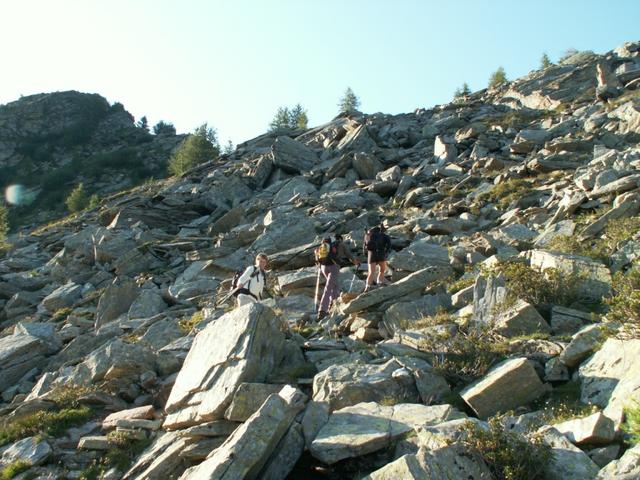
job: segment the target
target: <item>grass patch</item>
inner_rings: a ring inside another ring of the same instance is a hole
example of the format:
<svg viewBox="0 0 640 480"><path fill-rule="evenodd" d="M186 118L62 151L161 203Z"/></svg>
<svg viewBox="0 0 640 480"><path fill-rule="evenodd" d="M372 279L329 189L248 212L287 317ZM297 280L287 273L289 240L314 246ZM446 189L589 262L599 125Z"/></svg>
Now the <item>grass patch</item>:
<svg viewBox="0 0 640 480"><path fill-rule="evenodd" d="M80 474L79 480L98 480L107 471L112 468L116 468L119 472L125 472L131 465L134 459L144 451L151 443L150 439L137 440L131 437L127 434L123 432L112 432L109 436L109 442L114 444L114 448L108 450L101 458L94 460L92 464Z"/></svg>
<svg viewBox="0 0 640 480"><path fill-rule="evenodd" d="M430 338L429 343L421 346L422 350L437 352L433 364L435 371L445 377L450 384L459 385L464 385L485 375L494 365L507 358L508 353L508 345L485 330L471 328L466 331L462 330L456 335L449 338Z"/></svg>
<svg viewBox="0 0 640 480"><path fill-rule="evenodd" d="M0 480L10 480L31 468L31 463L23 460L17 460L10 463L5 466L5 467L0 469Z"/></svg>
<svg viewBox="0 0 640 480"><path fill-rule="evenodd" d="M65 433L68 428L82 424L89 420L93 413L90 407L86 406L81 406L76 408L65 408L58 411L41 411L27 415L9 422L0 422L0 446L13 442L20 439L40 434L44 434L56 437L60 436Z"/></svg>
<svg viewBox="0 0 640 480"><path fill-rule="evenodd" d="M489 429L485 430L470 422L465 425L466 433L463 443L472 450L480 454L497 480L542 480L546 479L545 470L547 465L551 459L551 448L543 442L541 437L534 436L528 441L517 434L506 430L495 417L489 421Z"/></svg>
<svg viewBox="0 0 640 480"><path fill-rule="evenodd" d="M623 431L627 434L627 442L633 446L640 443L640 402L634 401L631 407L625 408L625 421L622 426Z"/></svg>
<svg viewBox="0 0 640 480"><path fill-rule="evenodd" d="M610 265L611 256L617 250L620 243L634 237L640 230L640 216L610 220L605 227L600 235L596 238L584 241L575 236L559 236L550 241L546 248L558 252L580 255L600 261L607 265ZM595 221L595 216L585 217L591 221L587 222ZM584 217L580 220L584 221Z"/></svg>
<svg viewBox="0 0 640 480"><path fill-rule="evenodd" d="M573 419L587 416L594 413L597 407L585 404L580 401L581 386L579 381L571 381L564 384L556 386L545 396L535 401L532 405L532 410L542 412L540 423L534 425L534 429L543 426L541 425L558 423Z"/></svg>
<svg viewBox="0 0 640 480"><path fill-rule="evenodd" d="M474 284L476 279L474 276L469 278L462 278L448 285L447 289L448 293L452 295Z"/></svg>
<svg viewBox="0 0 640 480"><path fill-rule="evenodd" d="M478 201L484 201L496 204L499 209L507 209L512 202L516 201L532 192L534 188L534 181L516 178L515 179L511 179L494 186L491 191L482 194L478 196Z"/></svg>
<svg viewBox="0 0 640 480"><path fill-rule="evenodd" d="M204 320L204 313L201 309L200 311L194 312L190 318L180 320L178 323L180 329L184 334L188 334L200 323Z"/></svg>
<svg viewBox="0 0 640 480"><path fill-rule="evenodd" d="M398 326L404 330L412 329L413 330L422 329L445 324L455 323L456 318L442 307L438 307L436 313L430 316L424 316L415 320L402 319L398 321Z"/></svg>

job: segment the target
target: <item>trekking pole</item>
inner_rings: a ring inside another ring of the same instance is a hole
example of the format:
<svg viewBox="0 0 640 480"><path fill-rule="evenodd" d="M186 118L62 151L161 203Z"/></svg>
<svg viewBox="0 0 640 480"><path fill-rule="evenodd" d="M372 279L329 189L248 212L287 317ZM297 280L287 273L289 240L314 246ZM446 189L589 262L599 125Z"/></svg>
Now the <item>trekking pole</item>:
<svg viewBox="0 0 640 480"><path fill-rule="evenodd" d="M319 295L320 277L321 269L319 265L318 264L317 275L316 286L315 290L314 303L314 311L318 311Z"/></svg>
<svg viewBox="0 0 640 480"><path fill-rule="evenodd" d="M353 277L350 283L350 286L348 292L349 294L351 291L359 269L360 264L357 264L354 273Z"/></svg>

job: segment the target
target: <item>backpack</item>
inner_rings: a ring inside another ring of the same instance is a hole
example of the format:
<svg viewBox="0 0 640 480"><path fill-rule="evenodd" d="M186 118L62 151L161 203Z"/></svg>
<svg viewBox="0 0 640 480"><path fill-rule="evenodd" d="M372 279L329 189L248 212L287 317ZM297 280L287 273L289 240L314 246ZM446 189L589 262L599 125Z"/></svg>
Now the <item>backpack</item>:
<svg viewBox="0 0 640 480"><path fill-rule="evenodd" d="M323 265L331 265L337 263L337 254L338 246L337 242L323 241L320 245L315 252L316 261Z"/></svg>
<svg viewBox="0 0 640 480"><path fill-rule="evenodd" d="M379 227L375 227L369 231L365 237L365 244L366 250L374 252L374 254L378 255L382 255L386 253L386 235L380 231Z"/></svg>
<svg viewBox="0 0 640 480"><path fill-rule="evenodd" d="M236 297L239 293L243 293L243 290L248 291L251 283L252 279L259 275L260 271L254 264L253 269L254 269L246 286L242 289L236 290L240 286L238 283L240 278L246 269L247 268L241 268L236 270L232 279L230 290ZM266 286L266 275L263 271L263 277L264 283Z"/></svg>

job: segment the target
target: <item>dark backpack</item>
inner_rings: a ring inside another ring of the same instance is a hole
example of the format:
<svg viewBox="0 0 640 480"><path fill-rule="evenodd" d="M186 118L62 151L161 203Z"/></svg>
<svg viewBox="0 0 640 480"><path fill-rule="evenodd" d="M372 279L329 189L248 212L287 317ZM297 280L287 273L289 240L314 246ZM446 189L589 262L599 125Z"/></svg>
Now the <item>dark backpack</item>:
<svg viewBox="0 0 640 480"><path fill-rule="evenodd" d="M387 249L386 235L380 231L379 227L375 227L368 232L365 238L365 244L366 250L374 252L374 254L378 255L382 255L386 253Z"/></svg>
<svg viewBox="0 0 640 480"><path fill-rule="evenodd" d="M329 242L323 241L320 245L315 252L316 261L322 265L326 266L336 264L338 259L337 260L338 243L334 241L335 242Z"/></svg>

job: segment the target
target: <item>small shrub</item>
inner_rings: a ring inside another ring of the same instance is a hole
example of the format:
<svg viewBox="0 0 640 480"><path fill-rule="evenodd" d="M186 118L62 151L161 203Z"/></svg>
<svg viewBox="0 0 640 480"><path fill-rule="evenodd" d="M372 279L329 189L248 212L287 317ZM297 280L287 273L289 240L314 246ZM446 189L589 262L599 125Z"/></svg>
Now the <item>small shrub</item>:
<svg viewBox="0 0 640 480"><path fill-rule="evenodd" d="M17 476L21 473L26 471L32 467L31 463L23 460L17 460L10 463L5 466L5 467L0 469L0 480L10 480Z"/></svg>
<svg viewBox="0 0 640 480"><path fill-rule="evenodd" d="M556 269L549 268L542 271L532 268L525 264L514 262L506 262L494 268L493 273L503 273L509 294L504 306L505 307L514 303L516 299L521 299L535 306L554 304L568 307L582 300L575 285L581 279L576 275L567 275Z"/></svg>
<svg viewBox="0 0 640 480"><path fill-rule="evenodd" d="M121 432L112 432L108 435L110 443L117 445L110 449L101 457L93 461L91 465L80 474L79 480L98 480L107 471L112 468L116 468L119 472L125 472L130 466L133 460L145 450L151 443L150 439L137 440L132 438L125 433Z"/></svg>
<svg viewBox="0 0 640 480"><path fill-rule="evenodd" d="M622 427L624 431L628 436L628 441L632 446L640 443L640 402L634 401L631 407L625 408L625 421Z"/></svg>
<svg viewBox="0 0 640 480"><path fill-rule="evenodd" d="M466 424L466 435L463 441L466 446L480 454L497 480L542 480L546 478L545 471L547 465L551 459L552 452L550 447L544 443L540 437L534 436L528 441L517 434L506 430L495 417L489 421L489 429L485 430L470 422Z"/></svg>
<svg viewBox="0 0 640 480"><path fill-rule="evenodd" d="M186 334L190 333L198 324L204 320L204 312L201 310L193 313L192 316L187 319L183 319L178 322L179 327L182 332Z"/></svg>
<svg viewBox="0 0 640 480"><path fill-rule="evenodd" d="M606 317L611 320L629 324L640 325L640 267L636 266L625 273L621 272L617 272L614 276L613 281L613 287L616 294L611 298L604 301L610 307Z"/></svg>
<svg viewBox="0 0 640 480"><path fill-rule="evenodd" d="M471 329L466 332L462 331L449 339L430 339L429 344L420 346L422 350L432 351L436 354L433 365L435 370L446 378L452 384L466 384L485 375L493 366L506 358L508 351L504 342L499 341L487 332L477 329Z"/></svg>
<svg viewBox="0 0 640 480"><path fill-rule="evenodd" d="M449 294L454 294L474 284L476 279L472 277L467 278L462 278L452 283L448 286L447 290Z"/></svg>
<svg viewBox="0 0 640 480"><path fill-rule="evenodd" d="M595 406L585 404L580 401L581 391L581 386L579 381L571 381L564 384L556 386L547 394L534 402L532 405L532 410L544 412L539 421L533 428L537 428L542 426L561 422L576 418L584 417L594 413Z"/></svg>
<svg viewBox="0 0 640 480"><path fill-rule="evenodd" d="M403 319L399 321L399 327L405 330L410 329L422 329L450 323L455 323L455 318L442 307L439 307L434 315L427 315L415 320L411 320Z"/></svg>

